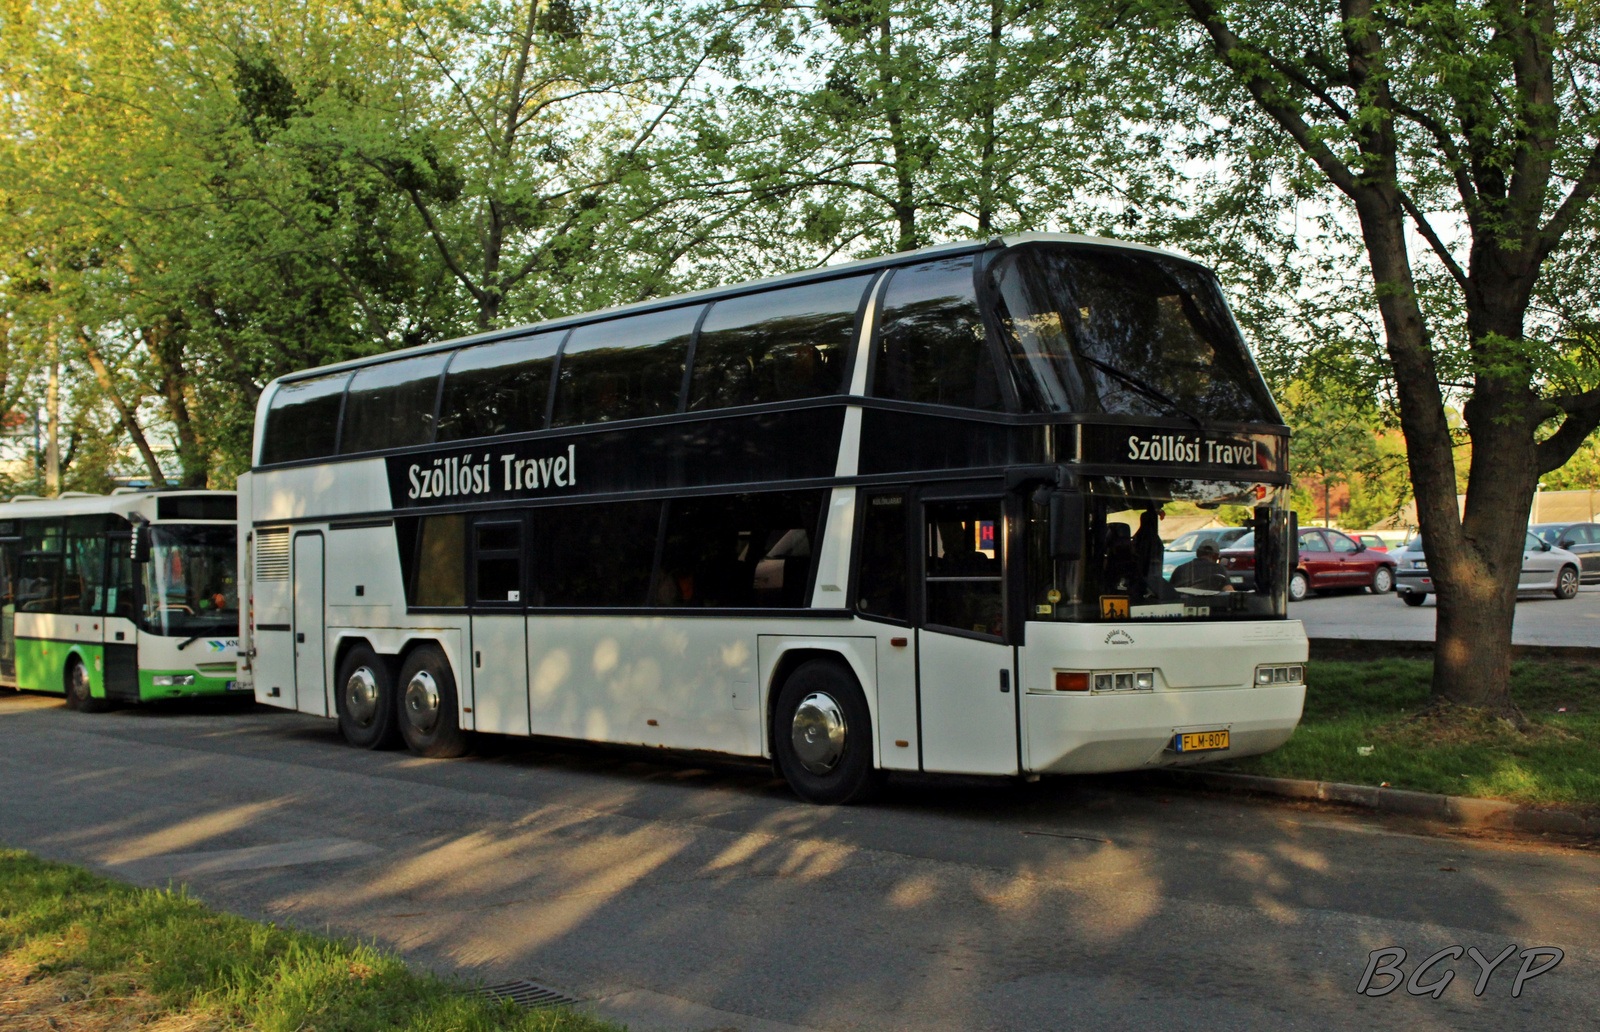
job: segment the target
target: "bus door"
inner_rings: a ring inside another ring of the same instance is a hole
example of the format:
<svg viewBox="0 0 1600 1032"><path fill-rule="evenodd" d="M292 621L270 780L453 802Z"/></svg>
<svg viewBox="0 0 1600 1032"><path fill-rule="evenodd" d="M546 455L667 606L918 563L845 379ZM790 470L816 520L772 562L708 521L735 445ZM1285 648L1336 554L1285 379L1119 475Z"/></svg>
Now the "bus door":
<svg viewBox="0 0 1600 1032"><path fill-rule="evenodd" d="M20 555L21 541L15 521L0 522L0 684L16 686L15 624L17 568Z"/></svg>
<svg viewBox="0 0 1600 1032"><path fill-rule="evenodd" d="M105 581L103 636L103 685L108 698L130 701L140 701L140 684L138 674L138 632L136 622L134 575L131 559L132 533L111 533L107 535L107 573Z"/></svg>
<svg viewBox="0 0 1600 1032"><path fill-rule="evenodd" d="M475 731L527 735L530 731L528 680L526 593L526 523L523 514L502 512L475 515L471 528L468 597L471 610L471 697Z"/></svg>
<svg viewBox="0 0 1600 1032"><path fill-rule="evenodd" d="M296 709L301 712L329 716L325 651L325 622L324 539L320 532L295 534L293 550L293 625L295 656Z"/></svg>
<svg viewBox="0 0 1600 1032"><path fill-rule="evenodd" d="M917 638L923 769L930 771L1011 774L1018 772L1017 709L1013 647L1006 642L1005 539L1004 499L997 497L922 500L921 617Z"/></svg>

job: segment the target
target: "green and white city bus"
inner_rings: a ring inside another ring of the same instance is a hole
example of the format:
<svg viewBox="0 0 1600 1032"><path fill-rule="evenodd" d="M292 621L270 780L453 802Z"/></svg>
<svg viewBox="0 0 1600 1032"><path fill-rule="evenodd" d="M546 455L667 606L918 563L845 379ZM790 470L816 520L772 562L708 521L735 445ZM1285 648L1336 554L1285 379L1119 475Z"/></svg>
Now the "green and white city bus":
<svg viewBox="0 0 1600 1032"><path fill-rule="evenodd" d="M70 708L94 712L116 703L237 693L238 591L236 572L236 498L232 492L120 489L109 496L70 492L56 499L18 497L0 506L0 686L65 695Z"/></svg>

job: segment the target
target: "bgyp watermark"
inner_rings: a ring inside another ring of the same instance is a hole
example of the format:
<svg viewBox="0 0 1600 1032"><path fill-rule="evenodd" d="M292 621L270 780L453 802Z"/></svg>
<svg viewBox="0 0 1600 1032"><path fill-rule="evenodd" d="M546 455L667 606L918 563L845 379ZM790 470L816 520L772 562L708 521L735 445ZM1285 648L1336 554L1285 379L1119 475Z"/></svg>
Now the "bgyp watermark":
<svg viewBox="0 0 1600 1032"><path fill-rule="evenodd" d="M1511 985L1511 998L1520 997L1525 983L1554 969L1564 959L1564 950L1553 946L1534 946L1518 951L1517 944L1509 944L1491 960L1475 947L1450 946L1430 954L1408 975L1401 967L1408 955L1403 947L1391 946L1371 951L1366 968L1357 987L1357 992L1372 997L1385 996L1403 985L1411 996L1431 996L1437 1000L1456 977L1453 968L1434 969L1444 961L1468 956L1478 967L1478 977L1472 991L1475 996L1483 996L1495 971L1515 953L1523 961ZM1388 980L1378 984L1381 975ZM1435 977L1423 981L1430 973Z"/></svg>

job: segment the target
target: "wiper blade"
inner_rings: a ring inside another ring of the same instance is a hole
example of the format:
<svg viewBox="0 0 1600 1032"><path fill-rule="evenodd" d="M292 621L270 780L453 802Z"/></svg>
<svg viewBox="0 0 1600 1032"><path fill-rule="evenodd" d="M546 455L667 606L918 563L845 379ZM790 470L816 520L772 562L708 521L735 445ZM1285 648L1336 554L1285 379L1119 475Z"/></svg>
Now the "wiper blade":
<svg viewBox="0 0 1600 1032"><path fill-rule="evenodd" d="M204 632L201 633L196 634L188 638L176 647L180 652L204 636Z"/></svg>
<svg viewBox="0 0 1600 1032"><path fill-rule="evenodd" d="M1196 415L1158 389L1131 374L1091 356L1079 353L1081 358L1095 367L1119 380L1148 397L1164 404L1193 423L1198 431L1203 433L1205 429L1203 421Z"/></svg>

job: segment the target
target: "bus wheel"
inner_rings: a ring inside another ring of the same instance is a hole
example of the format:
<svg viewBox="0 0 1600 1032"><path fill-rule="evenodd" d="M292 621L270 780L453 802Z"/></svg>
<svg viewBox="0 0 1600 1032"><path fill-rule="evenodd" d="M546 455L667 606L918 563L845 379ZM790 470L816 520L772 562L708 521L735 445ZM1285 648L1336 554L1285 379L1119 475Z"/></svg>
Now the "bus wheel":
<svg viewBox="0 0 1600 1032"><path fill-rule="evenodd" d="M357 645L346 656L339 670L336 703L339 730L349 744L363 749L389 749L401 744L394 684L389 665L369 648Z"/></svg>
<svg viewBox="0 0 1600 1032"><path fill-rule="evenodd" d="M467 739L458 722L458 706L455 680L447 658L438 646L426 645L413 651L401 668L400 731L409 750L420 756L438 758L457 757L467 752Z"/></svg>
<svg viewBox="0 0 1600 1032"><path fill-rule="evenodd" d="M776 705L773 742L779 769L797 795L808 802L829 805L864 802L881 783L883 775L872 767L871 721L862 692L850 671L835 661L810 660L794 671L783 685Z"/></svg>
<svg viewBox="0 0 1600 1032"><path fill-rule="evenodd" d="M70 663L66 673L66 703L68 708L82 712L90 713L103 712L111 707L108 701L92 695L89 676L86 667L80 659L74 658Z"/></svg>

